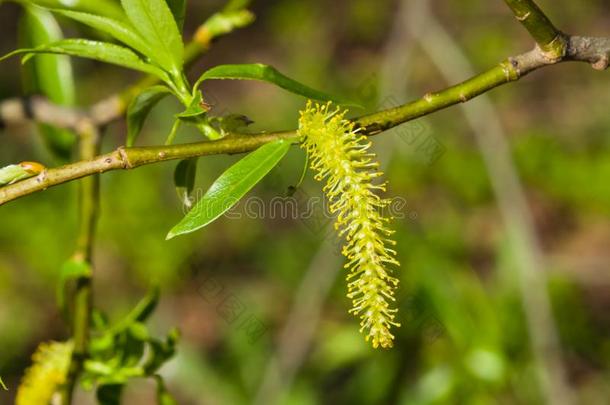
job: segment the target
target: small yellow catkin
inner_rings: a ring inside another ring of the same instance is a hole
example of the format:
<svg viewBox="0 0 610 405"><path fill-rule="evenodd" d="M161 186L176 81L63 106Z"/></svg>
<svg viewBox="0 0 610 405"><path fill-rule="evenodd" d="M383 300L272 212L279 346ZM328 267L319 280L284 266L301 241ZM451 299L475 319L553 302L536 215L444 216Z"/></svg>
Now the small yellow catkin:
<svg viewBox="0 0 610 405"><path fill-rule="evenodd" d="M45 405L49 404L61 385L65 384L72 351L72 343L49 342L47 343L41 343L32 357L33 363L30 368L26 371L18 390L15 403L17 405Z"/></svg>
<svg viewBox="0 0 610 405"><path fill-rule="evenodd" d="M395 258L396 252L387 246L396 244L389 237L393 232L386 226L390 219L383 216L382 211L391 201L379 197L376 192L385 190L385 184L372 184L373 180L384 174L378 170L379 164L374 160L376 156L368 151L371 145L366 136L359 134L354 124L345 118L345 111L331 108L331 104L319 105L309 101L305 110L300 113L299 134L302 139L302 146L309 155L312 169L316 171L315 180L326 181L323 190L329 200L331 213L338 215L334 227L345 240L342 252L349 262L344 267L349 269L348 282L348 296L353 302L351 313L360 318L361 331L374 347L392 348L394 337L390 331L391 326L401 326L394 321L396 310L391 308L389 302L395 301L394 293L399 281L390 275L387 265L400 265Z"/></svg>

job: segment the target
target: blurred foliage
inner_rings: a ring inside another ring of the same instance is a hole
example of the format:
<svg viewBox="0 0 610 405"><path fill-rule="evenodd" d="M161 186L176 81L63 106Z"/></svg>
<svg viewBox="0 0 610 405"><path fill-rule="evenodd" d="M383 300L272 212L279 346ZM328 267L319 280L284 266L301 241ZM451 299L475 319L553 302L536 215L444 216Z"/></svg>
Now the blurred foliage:
<svg viewBox="0 0 610 405"><path fill-rule="evenodd" d="M282 404L348 403L353 404L542 404L515 276L518 264L507 238L480 154L459 110L454 108L425 118L427 132L446 147L439 161L427 165L395 130L373 140L386 164L391 195L408 199L396 223L401 285L398 295L400 327L393 351L373 351L361 340L356 323L349 315L342 273L335 281L323 308L311 343L291 385L285 388ZM95 299L114 325L153 284L163 285L157 314L149 320L151 333L158 336L177 324L182 334L177 357L160 371L179 404L246 404L255 398L280 341L280 333L289 316L298 289L320 251L330 255L322 261L337 262L328 227L293 219L269 218L222 219L198 233L166 242L165 234L183 215L172 181L175 162L102 175L102 205L95 268ZM491 93L508 133L547 259L552 299L571 384L583 404L606 404L610 395L610 325L607 270L610 262L610 141L608 76L579 65L561 65L538 73ZM361 86L378 77L397 7L396 1L260 0L252 5L258 21L250 27L218 41L193 69L194 78L206 68L221 63L265 62L317 88L348 96L361 93ZM10 391L0 391L0 403L10 403L35 347L43 340L65 340L68 334L54 300L62 263L72 254L76 227L75 184L67 184L0 208L0 374ZM499 0L436 0L434 9L479 69L490 67L508 54L531 47L531 41ZM214 111L243 114L256 121L255 129L294 128L303 100L262 84L217 82L206 86L205 97L214 103ZM599 0L586 2L539 2L565 31L604 34L610 14L609 3ZM124 87L133 77L114 67L74 60L78 101L90 103ZM25 160L54 162L31 127L1 131L0 161L3 165ZM266 201L282 195L299 180L304 154L295 149L252 194ZM417 47L410 54L408 88L393 88L391 96L418 95L446 85ZM138 143L161 143L171 127L170 117L180 110L175 102L166 99L152 112ZM207 188L237 157L216 156L200 160L194 194L201 197ZM0 5L1 54L15 47L17 7L10 4ZM18 61L4 64L0 78L0 99L20 94ZM191 2L184 29L191 33L200 21L222 6L222 1ZM125 391L125 403L151 403L157 387L136 383ZM103 150L125 143L126 126L121 122L108 127ZM244 311L236 320L222 310L227 297L234 297ZM309 173L299 190L308 197L321 196ZM255 337L243 324L243 320L254 318L265 327ZM70 35L82 28L67 22L61 22ZM185 139L199 139L197 132L186 130ZM381 94L374 84L370 95ZM319 294L314 288L303 296Z"/></svg>

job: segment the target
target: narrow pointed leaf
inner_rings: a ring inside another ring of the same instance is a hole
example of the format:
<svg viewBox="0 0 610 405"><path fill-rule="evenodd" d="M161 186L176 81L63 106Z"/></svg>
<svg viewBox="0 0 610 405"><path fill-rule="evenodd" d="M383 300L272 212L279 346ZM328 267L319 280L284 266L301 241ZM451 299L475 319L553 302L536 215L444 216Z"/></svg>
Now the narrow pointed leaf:
<svg viewBox="0 0 610 405"><path fill-rule="evenodd" d="M67 39L33 48L18 49L0 58L0 61L19 54L25 54L24 62L30 59L33 54L61 54L80 57L97 60L108 63L155 75L163 80L167 81L167 75L160 69L143 61L138 55L129 49L124 47L109 43L82 39Z"/></svg>
<svg viewBox="0 0 610 405"><path fill-rule="evenodd" d="M45 8L62 9L86 12L117 19L126 19L126 17L118 2L111 0L72 0L68 1L64 0L12 0L12 1L26 5L35 5Z"/></svg>
<svg viewBox="0 0 610 405"><path fill-rule="evenodd" d="M239 161L222 174L213 184L204 196L186 216L167 234L167 240L176 236L193 232L209 224L221 216L234 205L275 167L288 151L291 143L284 140L279 140L265 144Z"/></svg>
<svg viewBox="0 0 610 405"><path fill-rule="evenodd" d="M204 80L219 79L254 80L267 82L275 85L288 91L314 100L327 101L331 101L345 105L357 106L359 105L343 98L333 96L314 89L292 79L286 76L271 66L262 64L234 64L230 65L220 65L212 68L207 71L201 76L196 84L197 88Z"/></svg>
<svg viewBox="0 0 610 405"><path fill-rule="evenodd" d="M150 87L144 90L133 99L129 105L127 111L127 117L128 133L126 145L129 147L133 146L137 138L140 133L145 120L152 109L157 103L171 92L167 87L158 85Z"/></svg>
<svg viewBox="0 0 610 405"><path fill-rule="evenodd" d="M88 13L65 10L61 10L55 9L54 12L84 24L94 29L105 33L153 60L155 60L155 53L134 27L128 22L123 21Z"/></svg>
<svg viewBox="0 0 610 405"><path fill-rule="evenodd" d="M176 75L180 74L182 70L183 60L183 44L180 32L169 7L165 0L121 0L122 4L125 11L132 24L149 43L158 54L158 58L165 70L169 71Z"/></svg>
<svg viewBox="0 0 610 405"><path fill-rule="evenodd" d="M43 95L56 104L71 106L75 100L75 89L71 64L69 57L62 55L41 55L30 63L23 66L22 71L25 93L30 94L39 94ZM19 40L20 46L29 48L60 40L64 37L53 15L48 11L38 7L30 6L24 6L24 12L19 23ZM41 124L37 126L40 134L51 151L60 159L67 160L76 140L75 134L71 131L53 127L49 125Z"/></svg>

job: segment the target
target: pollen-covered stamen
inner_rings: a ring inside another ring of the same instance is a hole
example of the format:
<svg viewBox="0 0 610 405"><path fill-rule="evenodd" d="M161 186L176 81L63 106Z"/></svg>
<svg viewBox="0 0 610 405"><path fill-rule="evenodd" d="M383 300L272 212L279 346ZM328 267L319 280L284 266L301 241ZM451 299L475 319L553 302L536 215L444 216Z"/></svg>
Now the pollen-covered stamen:
<svg viewBox="0 0 610 405"><path fill-rule="evenodd" d="M334 226L346 242L342 250L349 262L344 266L350 271L348 277L348 297L354 302L350 312L360 318L361 330L374 347L391 347L394 336L390 332L391 326L400 326L394 321L396 310L389 307L389 303L395 300L393 295L398 283L397 279L389 275L386 265L400 265L394 256L396 252L386 246L396 243L387 238L394 232L387 228L388 218L382 216L382 211L389 206L390 201L379 197L376 192L385 190L386 183L374 184L371 181L383 175L373 153L367 152L371 145L366 136L360 135L352 123L344 118L345 113L338 109L330 110L330 104L319 105L308 102L307 107L301 114L299 132L303 139L303 146L310 157L311 167L317 172L314 179L327 182L323 189L330 202L330 211L338 215Z"/></svg>
<svg viewBox="0 0 610 405"><path fill-rule="evenodd" d="M15 404L19 405L48 404L63 384L65 384L73 348L72 343L49 342L41 344L32 357L33 363L31 367L27 370L19 388L17 392Z"/></svg>

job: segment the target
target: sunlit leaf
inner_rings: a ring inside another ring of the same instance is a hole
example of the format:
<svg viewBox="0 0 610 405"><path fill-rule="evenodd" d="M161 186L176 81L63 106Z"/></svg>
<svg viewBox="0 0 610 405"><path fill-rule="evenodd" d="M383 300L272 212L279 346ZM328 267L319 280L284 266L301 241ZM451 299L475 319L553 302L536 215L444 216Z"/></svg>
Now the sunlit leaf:
<svg viewBox="0 0 610 405"><path fill-rule="evenodd" d="M153 60L155 60L155 53L145 40L139 33L130 23L115 19L96 15L88 13L65 10L56 10L54 12L84 24L94 29L105 33Z"/></svg>
<svg viewBox="0 0 610 405"><path fill-rule="evenodd" d="M64 0L12 0L12 1L23 4L40 6L46 8L63 9L86 12L98 15L119 19L125 18L125 14L119 4L113 0L72 0L68 1Z"/></svg>
<svg viewBox="0 0 610 405"><path fill-rule="evenodd" d="M121 46L109 43L82 39L67 39L33 48L18 49L0 58L0 61L19 54L25 54L24 63L28 60L35 54L62 54L92 59L128 68L155 75L164 80L168 80L166 74L160 69L144 61L135 53L129 49Z"/></svg>
<svg viewBox="0 0 610 405"><path fill-rule="evenodd" d="M275 167L288 151L291 143L284 140L276 140L262 146L232 166L217 179L204 196L186 216L167 234L167 240L176 236L193 232L211 223L227 211L234 205Z"/></svg>
<svg viewBox="0 0 610 405"><path fill-rule="evenodd" d="M175 75L181 74L183 62L183 45L182 38L175 20L169 7L165 0L121 0L122 4L125 11L132 24L149 43L157 54L157 59L162 65L164 69L171 72Z"/></svg>
<svg viewBox="0 0 610 405"><path fill-rule="evenodd" d="M144 90L135 97L130 103L127 110L127 116L128 132L126 145L129 147L134 145L135 141L140 133L145 120L152 109L160 100L170 93L170 90L164 86L153 86Z"/></svg>
<svg viewBox="0 0 610 405"><path fill-rule="evenodd" d="M357 106L357 104L339 97L332 96L311 88L286 76L273 67L262 64L234 64L230 65L220 65L212 68L207 71L201 76L196 84L197 88L204 80L217 79L256 80L271 83L288 91L314 100L327 101L332 101L340 104Z"/></svg>

